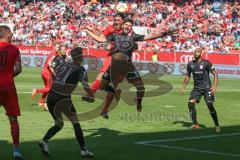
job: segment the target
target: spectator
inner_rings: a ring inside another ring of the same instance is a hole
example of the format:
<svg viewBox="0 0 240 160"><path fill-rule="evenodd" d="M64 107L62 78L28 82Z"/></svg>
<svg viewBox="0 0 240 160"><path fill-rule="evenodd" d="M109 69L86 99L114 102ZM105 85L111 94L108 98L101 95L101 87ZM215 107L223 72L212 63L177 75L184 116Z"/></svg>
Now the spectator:
<svg viewBox="0 0 240 160"><path fill-rule="evenodd" d="M157 48L163 51L190 51L199 46L206 46L210 52L220 52L220 46L222 39L227 48L234 48L239 43L239 25L240 7L237 1L233 4L225 0L225 2L219 0L214 3L204 3L200 0L193 3L189 3L185 1L179 0L172 1L173 3L160 0L143 1L139 0L132 0L124 3L128 5L128 11L135 21L135 25L139 27L143 26L154 27L159 27L164 20L173 27L179 28L179 34L170 36L160 41L152 41L148 43L140 43L138 48L153 51ZM9 23L9 20L12 20L15 26L15 33L13 36L13 42L18 45L37 45L48 46L57 41L63 41L66 46L73 46L72 42L83 47L100 47L95 43L93 43L91 39L85 35L85 33L79 30L79 25L90 22L96 24L100 30L103 30L105 27L113 22L113 15L116 13L115 8L119 1L107 0L89 2L82 0L78 1L74 0L36 0L35 5L32 0L27 1L21 0L16 1L0 0L0 23ZM181 3L183 5L177 5Z"/></svg>
<svg viewBox="0 0 240 160"><path fill-rule="evenodd" d="M154 52L152 56L152 61L154 62L158 62L158 57L157 52Z"/></svg>

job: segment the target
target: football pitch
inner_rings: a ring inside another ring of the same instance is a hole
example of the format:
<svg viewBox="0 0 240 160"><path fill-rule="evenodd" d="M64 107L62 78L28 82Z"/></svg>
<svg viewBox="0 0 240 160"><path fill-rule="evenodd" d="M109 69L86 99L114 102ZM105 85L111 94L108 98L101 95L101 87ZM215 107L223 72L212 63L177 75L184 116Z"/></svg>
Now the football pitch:
<svg viewBox="0 0 240 160"><path fill-rule="evenodd" d="M219 85L218 90L215 96L215 105L222 128L222 132L216 134L213 122L203 98L200 104L196 106L198 119L201 129L192 130L188 128L191 124L188 112L187 103L192 85L192 79L184 95L180 96L178 91L182 84L184 76L157 75L144 73L143 78L146 88L146 95L143 102L143 110L139 115L134 104L135 89L125 81L120 86L122 90L121 99L119 102L114 101L108 120L99 116L100 110L105 97L106 93L102 92L97 92L95 103L86 103L81 100L82 91L81 87L77 89L73 97L75 107L79 113L80 122L85 135L86 147L95 154L92 159L101 160L135 160L137 159L152 160L239 160L240 158L240 97L239 79L219 79ZM54 124L53 120L48 112L43 110L37 105L40 95L36 96L32 101L31 96L32 88L39 88L43 87L43 82L41 76L41 68L28 68L24 67L22 73L15 80L19 97L19 101L22 115L19 119L21 134L20 132L21 149L25 160L74 160L81 159L78 143L75 139L73 127L67 120L64 127L54 138L49 141L49 147L51 154L50 159L43 156L37 144L49 128ZM0 160L11 160L13 155L12 150L12 141L10 133L10 126L3 107L0 107ZM89 81L91 82L95 79L96 72L89 72Z"/></svg>

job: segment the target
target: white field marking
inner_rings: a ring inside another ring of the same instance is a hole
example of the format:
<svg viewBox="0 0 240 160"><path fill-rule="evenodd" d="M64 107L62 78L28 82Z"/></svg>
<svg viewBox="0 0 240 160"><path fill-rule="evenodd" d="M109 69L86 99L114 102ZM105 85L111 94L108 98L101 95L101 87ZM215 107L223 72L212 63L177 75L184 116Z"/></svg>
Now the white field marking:
<svg viewBox="0 0 240 160"><path fill-rule="evenodd" d="M172 146L166 145L150 144L144 144L144 145L157 147L161 147L166 148L179 150L186 151L196 152L210 154L220 155L224 156L235 157L240 157L240 154L234 154L219 152L212 151L202 150L189 148L181 147Z"/></svg>
<svg viewBox="0 0 240 160"><path fill-rule="evenodd" d="M33 92L16 92L19 94L31 94ZM82 92L76 92L77 93L87 93L84 91L80 91ZM40 94L42 93L37 93ZM105 91L104 90L104 92L105 92ZM75 93L75 92L74 92L74 93Z"/></svg>
<svg viewBox="0 0 240 160"><path fill-rule="evenodd" d="M31 85L33 86L29 85L18 85L20 84L16 85L18 88L33 88L31 89L36 88L44 88L44 85Z"/></svg>
<svg viewBox="0 0 240 160"><path fill-rule="evenodd" d="M219 152L203 150L196 149L190 148L180 147L165 145L158 144L154 144L152 143L167 142L181 141L185 140L202 139L212 138L213 137L223 137L232 136L236 136L240 135L240 132L236 132L236 133L225 134L219 135L208 135L206 136L190 137L183 138L169 139L156 140L150 141L143 141L135 142L135 144L140 144L148 146L161 147L166 148L179 150L186 151L196 152L210 154L220 155L225 156L236 157L240 157L240 154L234 154Z"/></svg>
<svg viewBox="0 0 240 160"><path fill-rule="evenodd" d="M32 92L17 92L17 94L32 94ZM79 96L79 95L77 95L77 93L72 95L72 96ZM80 93L85 93L84 91L83 92L80 92ZM41 93L37 93L41 95ZM83 95L85 95L83 94ZM79 93L79 92L78 93Z"/></svg>
<svg viewBox="0 0 240 160"><path fill-rule="evenodd" d="M166 105L163 107L168 108L176 108L177 106Z"/></svg>
<svg viewBox="0 0 240 160"><path fill-rule="evenodd" d="M219 90L216 92L240 92L240 90ZM19 94L28 94L33 92L16 92ZM157 90L149 90L149 92L160 92ZM121 89L122 92L133 92L128 90L123 90ZM177 90L172 90L169 92L180 92ZM187 93L186 94L188 94L189 91L190 93L190 90L189 90L185 92ZM21 88L25 88L23 87L18 87ZM163 91L165 90L161 90L159 91ZM101 91L98 91L98 92L102 92ZM106 91L102 91L103 92L104 92ZM84 94L84 91L83 92Z"/></svg>
<svg viewBox="0 0 240 160"><path fill-rule="evenodd" d="M167 139L157 140L147 141L143 141L135 142L135 144L149 144L163 142L173 142L178 141L189 140L202 139L206 139L216 137L223 137L232 136L236 136L240 135L240 132L236 132L236 133L223 134L219 135L216 134L212 135L201 136L191 137L179 138Z"/></svg>
<svg viewBox="0 0 240 160"><path fill-rule="evenodd" d="M17 92L17 94L31 94L33 92Z"/></svg>

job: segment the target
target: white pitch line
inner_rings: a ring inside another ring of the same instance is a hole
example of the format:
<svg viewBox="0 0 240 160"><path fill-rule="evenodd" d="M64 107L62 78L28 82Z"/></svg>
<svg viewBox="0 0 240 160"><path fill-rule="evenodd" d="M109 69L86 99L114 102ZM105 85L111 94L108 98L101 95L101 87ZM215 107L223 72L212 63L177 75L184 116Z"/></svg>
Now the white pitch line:
<svg viewBox="0 0 240 160"><path fill-rule="evenodd" d="M140 144L149 146L160 147L172 149L182 150L185 151L189 151L203 153L219 155L225 156L236 157L240 157L240 154L233 154L218 152L203 150L189 148L181 147L171 146L167 145L155 144L152 143L166 142L170 142L186 140L201 139L205 139L215 137L223 137L232 136L236 136L240 135L240 132L236 132L236 133L225 134L219 135L209 135L205 136L191 137L182 138L168 139L159 140L149 141L145 141L135 142L135 144Z"/></svg>
<svg viewBox="0 0 240 160"><path fill-rule="evenodd" d="M135 144L149 144L163 142L172 142L176 141L189 140L200 139L204 139L216 137L223 137L232 136L236 136L240 135L240 132L236 132L236 133L225 134L219 135L215 135L217 134L213 135L202 136L192 137L179 138L169 139L156 140L148 141L143 141L135 142Z"/></svg>
<svg viewBox="0 0 240 160"><path fill-rule="evenodd" d="M234 157L240 157L240 155L238 154L232 154L220 152L209 151L205 150L194 149L190 148L180 147L165 145L149 144L144 144L144 145L157 147L161 147L166 148L179 150L188 151L203 153L212 154L225 156Z"/></svg>
<svg viewBox="0 0 240 160"><path fill-rule="evenodd" d="M33 92L17 92L17 94L31 94Z"/></svg>
<svg viewBox="0 0 240 160"><path fill-rule="evenodd" d="M168 108L176 108L177 106L166 105L163 107Z"/></svg>
<svg viewBox="0 0 240 160"><path fill-rule="evenodd" d="M216 92L240 92L240 90L219 90ZM28 94L33 92L16 92L19 94ZM157 90L149 90L149 92L160 92ZM126 90L122 90L122 92L131 92L133 91ZM180 92L177 90L171 90L173 91L169 91L172 92ZM162 91L166 91L164 90L159 90ZM187 90L186 92L188 92ZM190 90L189 91L190 93Z"/></svg>

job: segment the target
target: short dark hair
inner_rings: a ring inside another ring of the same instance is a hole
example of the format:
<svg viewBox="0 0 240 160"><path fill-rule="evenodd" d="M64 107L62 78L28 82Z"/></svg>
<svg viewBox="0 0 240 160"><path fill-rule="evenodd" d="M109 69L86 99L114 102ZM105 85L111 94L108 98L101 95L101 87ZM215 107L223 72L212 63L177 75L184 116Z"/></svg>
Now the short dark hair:
<svg viewBox="0 0 240 160"><path fill-rule="evenodd" d="M83 59L82 56L83 58L82 53L82 48L80 47L75 47L77 48L73 48L70 52L70 54L73 60L76 59Z"/></svg>
<svg viewBox="0 0 240 160"><path fill-rule="evenodd" d="M126 18L124 21L124 23L128 22L132 24L133 24L133 19L129 18Z"/></svg>
<svg viewBox="0 0 240 160"><path fill-rule="evenodd" d="M202 47L198 47L200 48L196 48L194 51L194 55L196 52L200 52L203 53L203 48Z"/></svg>
<svg viewBox="0 0 240 160"><path fill-rule="evenodd" d="M5 25L0 25L0 38L5 38L6 34L7 33L11 33L11 30L9 26Z"/></svg>
<svg viewBox="0 0 240 160"><path fill-rule="evenodd" d="M120 12L119 12L113 17L121 17L124 21L125 17L125 14Z"/></svg>

